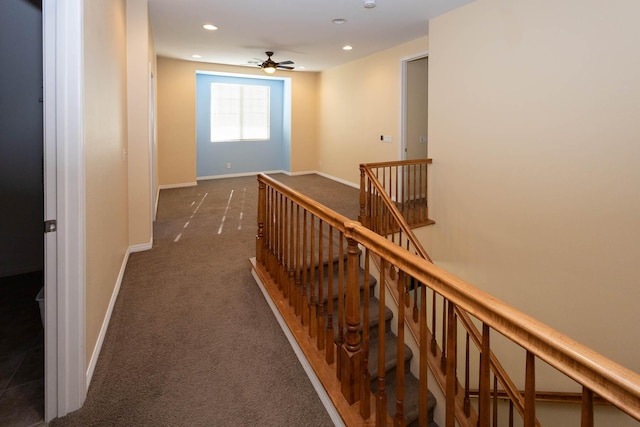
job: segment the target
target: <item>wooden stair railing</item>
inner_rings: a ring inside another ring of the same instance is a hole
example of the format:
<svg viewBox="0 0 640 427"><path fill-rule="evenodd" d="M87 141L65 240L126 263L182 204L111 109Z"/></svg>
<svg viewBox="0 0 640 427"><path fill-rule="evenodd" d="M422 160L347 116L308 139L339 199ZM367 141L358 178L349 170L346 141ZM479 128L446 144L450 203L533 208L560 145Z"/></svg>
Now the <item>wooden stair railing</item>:
<svg viewBox="0 0 640 427"><path fill-rule="evenodd" d="M526 351L525 366L524 414L523 419L524 426L536 426L535 409L536 396L535 379L535 361L540 358L559 372L576 381L582 388L582 426L593 426L593 396L597 395L640 422L640 375L621 366L471 285L361 226L349 224L345 234L379 257L384 264L394 265L401 283L404 277L414 278L419 284L421 306L427 306L427 289L443 298L443 318L449 326L444 328L443 334L446 338L443 366L447 373L446 386L446 426L456 425L454 399L464 391L456 388L456 361L460 355L457 348L458 313L467 313L482 323L482 354L490 354L490 331L496 331ZM490 381L490 358L481 357L479 373L479 399L478 426L488 426L492 420L496 426L497 399L491 399L491 395L498 393L496 380ZM409 287L399 285L399 303L406 303ZM422 313L419 320L421 328L427 324Z"/></svg>
<svg viewBox="0 0 640 427"><path fill-rule="evenodd" d="M416 217L415 213L405 208L405 203L397 203L397 200L416 199L413 192L408 191L409 196L405 196L403 185L409 183L408 188L420 189L423 199L420 208L425 215L417 215L422 221L410 221L415 226L429 225L435 223L428 218L427 189L427 165L433 163L431 159L409 161L387 162L360 165L361 184L360 189L360 222L369 226L373 231L415 254L430 262L430 258L411 230L409 220ZM447 393L454 384L455 390L459 390L460 384L457 379L447 380L447 340L450 329L446 323L451 320L446 313L447 303L446 298L442 298L442 349L438 346L435 333L436 325L435 309L432 314L432 326L434 333L430 330L422 331L418 320L422 315L421 305L418 300L418 286L413 286L413 317L408 319L408 325L417 342L421 342L417 337L424 333L431 338L431 355L426 358L443 392ZM483 335L476 327L467 313L455 306L455 317L466 332L465 384L462 388L464 397L455 400L455 408L448 408L448 412L455 413L459 423L463 425L476 425L476 415L470 403L472 397L479 397L479 408L489 404L488 389L481 393L477 388L473 394L469 387L469 342L470 338L479 351L481 361L483 352ZM497 423L497 403L499 398L509 400L510 426L513 422L513 408L523 417L530 416L524 406L524 398L499 362L494 353L489 351L489 358L485 358L480 370L484 371L482 380L488 381L490 373L494 373L493 405L494 423ZM537 392L536 399L549 401L555 395L555 402L568 402L570 393ZM395 289L399 289L395 283L397 274L392 269L386 281L397 302L400 298ZM434 307L436 303L436 292L432 294ZM440 360L440 369L437 368L437 353ZM410 296L406 300L406 306L410 307ZM498 382L502 386L502 390L498 390ZM535 426L540 423L534 418ZM419 164L419 174L415 172ZM421 350L427 348L420 345ZM402 213L398 206L403 208Z"/></svg>
<svg viewBox="0 0 640 427"><path fill-rule="evenodd" d="M374 353L370 353L369 310L367 300L371 299L369 273L371 258L379 260L382 281L394 277L400 312L413 303L408 315L394 319L398 329L397 354L404 353L403 325L413 323L416 312L421 347L430 351L421 351L417 376L419 380L419 417L415 425L427 426L427 359L439 360L437 367L445 372L446 426L456 424L457 401L469 402L471 386L478 389L478 425L488 426L491 420L497 425L498 380L491 381L491 357L481 357L475 384L469 384L470 369L465 369L465 388L459 384L457 361L461 356L469 360L467 344L463 352L458 352L458 323L468 315L481 323L483 334L465 341L479 339L483 355L491 354L490 330L497 332L526 350L526 381L524 389L523 418L525 426L535 426L535 359L539 358L583 386L583 426L593 425L593 396L597 395L640 421L640 376L614 363L435 266L419 256L264 175L260 175L255 269L337 409L346 425L405 425L409 405L403 367L395 370L395 390L388 389L384 346L386 330L382 320L371 331L378 330L378 361L372 372L367 366ZM388 415L385 402L395 392L395 414ZM379 314L385 311L385 292L381 291L377 307ZM373 395L368 381L370 372L377 373ZM441 348L433 344L440 329L435 326L441 326ZM429 337L428 318L434 333ZM436 325L436 318L443 318L442 325ZM510 425L514 411L511 406Z"/></svg>

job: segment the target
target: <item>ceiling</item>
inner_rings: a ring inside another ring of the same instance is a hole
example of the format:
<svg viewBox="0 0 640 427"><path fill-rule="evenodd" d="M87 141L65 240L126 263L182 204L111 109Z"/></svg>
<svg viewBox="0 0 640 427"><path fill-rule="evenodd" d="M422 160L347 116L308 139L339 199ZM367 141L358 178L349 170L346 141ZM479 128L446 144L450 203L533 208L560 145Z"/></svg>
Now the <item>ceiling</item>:
<svg viewBox="0 0 640 427"><path fill-rule="evenodd" d="M428 33L428 19L469 3L473 0L376 0L377 5L373 8L364 8L364 0L149 0L150 17L157 55L186 60L255 67L256 59L266 60L265 51L274 51L273 60L279 62L290 60L295 62L296 71L321 71L421 37ZM214 24L219 30L209 31L203 29L203 24ZM331 22L337 18L346 19L346 23L338 25ZM342 47L348 44L354 48L350 51L343 51ZM197 59L191 57L196 54L202 57Z"/></svg>

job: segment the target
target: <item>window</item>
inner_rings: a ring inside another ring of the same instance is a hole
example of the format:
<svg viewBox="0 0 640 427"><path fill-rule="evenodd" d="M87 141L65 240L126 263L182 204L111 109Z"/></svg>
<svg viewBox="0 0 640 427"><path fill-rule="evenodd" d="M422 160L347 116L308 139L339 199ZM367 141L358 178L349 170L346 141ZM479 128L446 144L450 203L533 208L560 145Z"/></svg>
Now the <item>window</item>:
<svg viewBox="0 0 640 427"><path fill-rule="evenodd" d="M213 82L211 86L211 142L253 140L270 140L270 86L218 83Z"/></svg>

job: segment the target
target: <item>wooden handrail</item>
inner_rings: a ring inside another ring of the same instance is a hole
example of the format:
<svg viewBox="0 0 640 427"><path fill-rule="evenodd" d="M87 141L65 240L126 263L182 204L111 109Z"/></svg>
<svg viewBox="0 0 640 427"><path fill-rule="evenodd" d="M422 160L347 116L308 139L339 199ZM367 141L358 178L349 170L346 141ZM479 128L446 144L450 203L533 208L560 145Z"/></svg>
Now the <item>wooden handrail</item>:
<svg viewBox="0 0 640 427"><path fill-rule="evenodd" d="M455 330L461 323L467 330L467 358L470 338L480 348L482 401L477 418L479 425L489 425L491 409L496 423L497 401L503 392L508 397L515 407L522 414L525 426L537 425L534 403L539 394L535 389L535 357L540 359L582 385L582 426L593 426L593 405L596 399L603 399L640 421L640 376L456 277L403 247L264 175L258 177L259 184L258 229L256 237L256 272L269 286L268 291L289 325L325 388L338 392L329 395L348 425L385 425L390 421L385 408L384 360L379 356L376 396L371 395L367 367L369 355L368 284L364 286L365 294L364 319L360 322L360 285L369 275L369 255L379 260L381 283L394 283L401 316L397 320L398 331L419 321L421 393L427 389L424 361L439 371L446 372L446 426L454 425L454 411L461 425L475 424L476 416L468 411L469 381L464 380L464 409L456 373L457 343ZM526 350L526 378L524 396L507 377L491 350L489 339L490 328ZM396 423L404 424L404 411L402 374L397 379ZM337 339L331 327L331 303L324 312L324 298L333 294L337 295ZM432 333L428 330L426 319L426 288L432 295ZM436 328L436 296L442 299L442 323ZM378 312L384 312L384 292L380 292ZM365 256L363 277L358 272L360 256ZM385 328L382 322L378 324L378 333L384 343ZM438 348L435 335L442 330L442 350ZM332 279L324 280L332 269L337 275L335 286ZM398 354L402 355L403 339L398 332ZM482 323L482 334L477 330L470 316ZM414 296L413 314L404 307L410 307L412 292ZM420 308L416 306L418 292L422 297ZM379 347L378 356L385 355L384 347ZM492 386L488 370L495 374ZM420 414L421 424L425 419L424 409ZM426 401L426 395L420 394L421 403ZM334 245L339 255L334 258ZM497 390L499 381L504 390Z"/></svg>
<svg viewBox="0 0 640 427"><path fill-rule="evenodd" d="M358 224L349 223L345 232L347 236L359 242L373 252L410 275L462 309L488 325L493 329L582 385L586 387L634 418L640 420L640 375L608 359L589 348L479 289L468 284L461 279L431 263L427 263L420 257L410 253Z"/></svg>
<svg viewBox="0 0 640 427"><path fill-rule="evenodd" d="M379 168L407 166L412 165L432 164L432 159L415 159L417 160L396 161L373 163L360 165L361 175L361 191L360 196L361 210L367 199L365 195L364 180L365 175L369 181L369 187L373 186L385 206L390 212L400 230L414 247L418 255L432 263L431 258L413 232L403 215L392 201L390 196L379 181L373 170ZM499 362L496 356L489 350L490 357L487 366L488 372L493 371L499 381L503 386L511 399L516 409L521 416L525 415L524 399L518 392L517 388ZM466 313L456 307L458 318L464 328L472 338L477 348L481 351L482 336ZM419 328L415 322L408 322L410 329ZM366 217L359 220L364 224L370 224ZM419 330L412 330L414 336L421 334ZM436 377L440 379L440 374L435 370ZM439 383L442 389L444 379ZM540 424L536 419L535 423L538 427Z"/></svg>
<svg viewBox="0 0 640 427"><path fill-rule="evenodd" d="M411 230L411 228L404 217L397 208L378 180L373 175L369 164L363 165L365 173L378 192L378 196L381 198L402 231L405 232L405 236L410 242L420 256L432 263L432 261L427 252Z"/></svg>

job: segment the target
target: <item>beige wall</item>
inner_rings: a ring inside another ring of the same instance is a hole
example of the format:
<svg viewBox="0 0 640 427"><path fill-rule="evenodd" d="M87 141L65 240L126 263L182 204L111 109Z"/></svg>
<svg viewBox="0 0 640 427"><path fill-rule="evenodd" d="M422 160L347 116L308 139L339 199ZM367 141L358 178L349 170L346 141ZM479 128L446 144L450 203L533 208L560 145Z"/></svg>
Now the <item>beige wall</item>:
<svg viewBox="0 0 640 427"><path fill-rule="evenodd" d="M400 128L401 76L401 60L425 52L428 48L428 38L424 37L413 41L347 64L322 72L320 84L319 136L318 151L318 170L329 175L354 183L359 183L359 163L399 160ZM383 143L380 139L380 135L392 136L392 143Z"/></svg>
<svg viewBox="0 0 640 427"><path fill-rule="evenodd" d="M437 264L633 370L640 371L640 343L635 332L640 322L640 271L636 266L640 250L640 120L640 56L638 52L640 3L634 0L620 0L604 3L593 0L518 2L503 0L480 0L430 22L429 71L429 150L434 162L431 172L430 215L438 222L429 232L428 249ZM561 387L541 371L538 381L542 389ZM557 419L546 419L548 425L559 425Z"/></svg>
<svg viewBox="0 0 640 427"><path fill-rule="evenodd" d="M151 174L150 119L150 77L152 70L150 66L150 60L155 54L150 50L149 33L150 26L148 12L147 0L126 0L127 54L128 147L129 183L129 246L150 245L152 238L152 184L150 180Z"/></svg>
<svg viewBox="0 0 640 427"><path fill-rule="evenodd" d="M158 62L158 137L159 185L176 185L196 182L196 89L195 78L196 70L225 72L230 73L264 75L260 68L229 66L159 57ZM291 77L292 104L291 147L291 171L296 172L317 169L315 160L317 133L317 91L318 77L317 73L292 72L279 72L279 77Z"/></svg>
<svg viewBox="0 0 640 427"><path fill-rule="evenodd" d="M128 245L128 178L127 163L122 160L122 150L127 148L126 36L125 0L102 2L86 0L84 4L84 104L84 127L86 195L86 360L88 364L95 347Z"/></svg>

